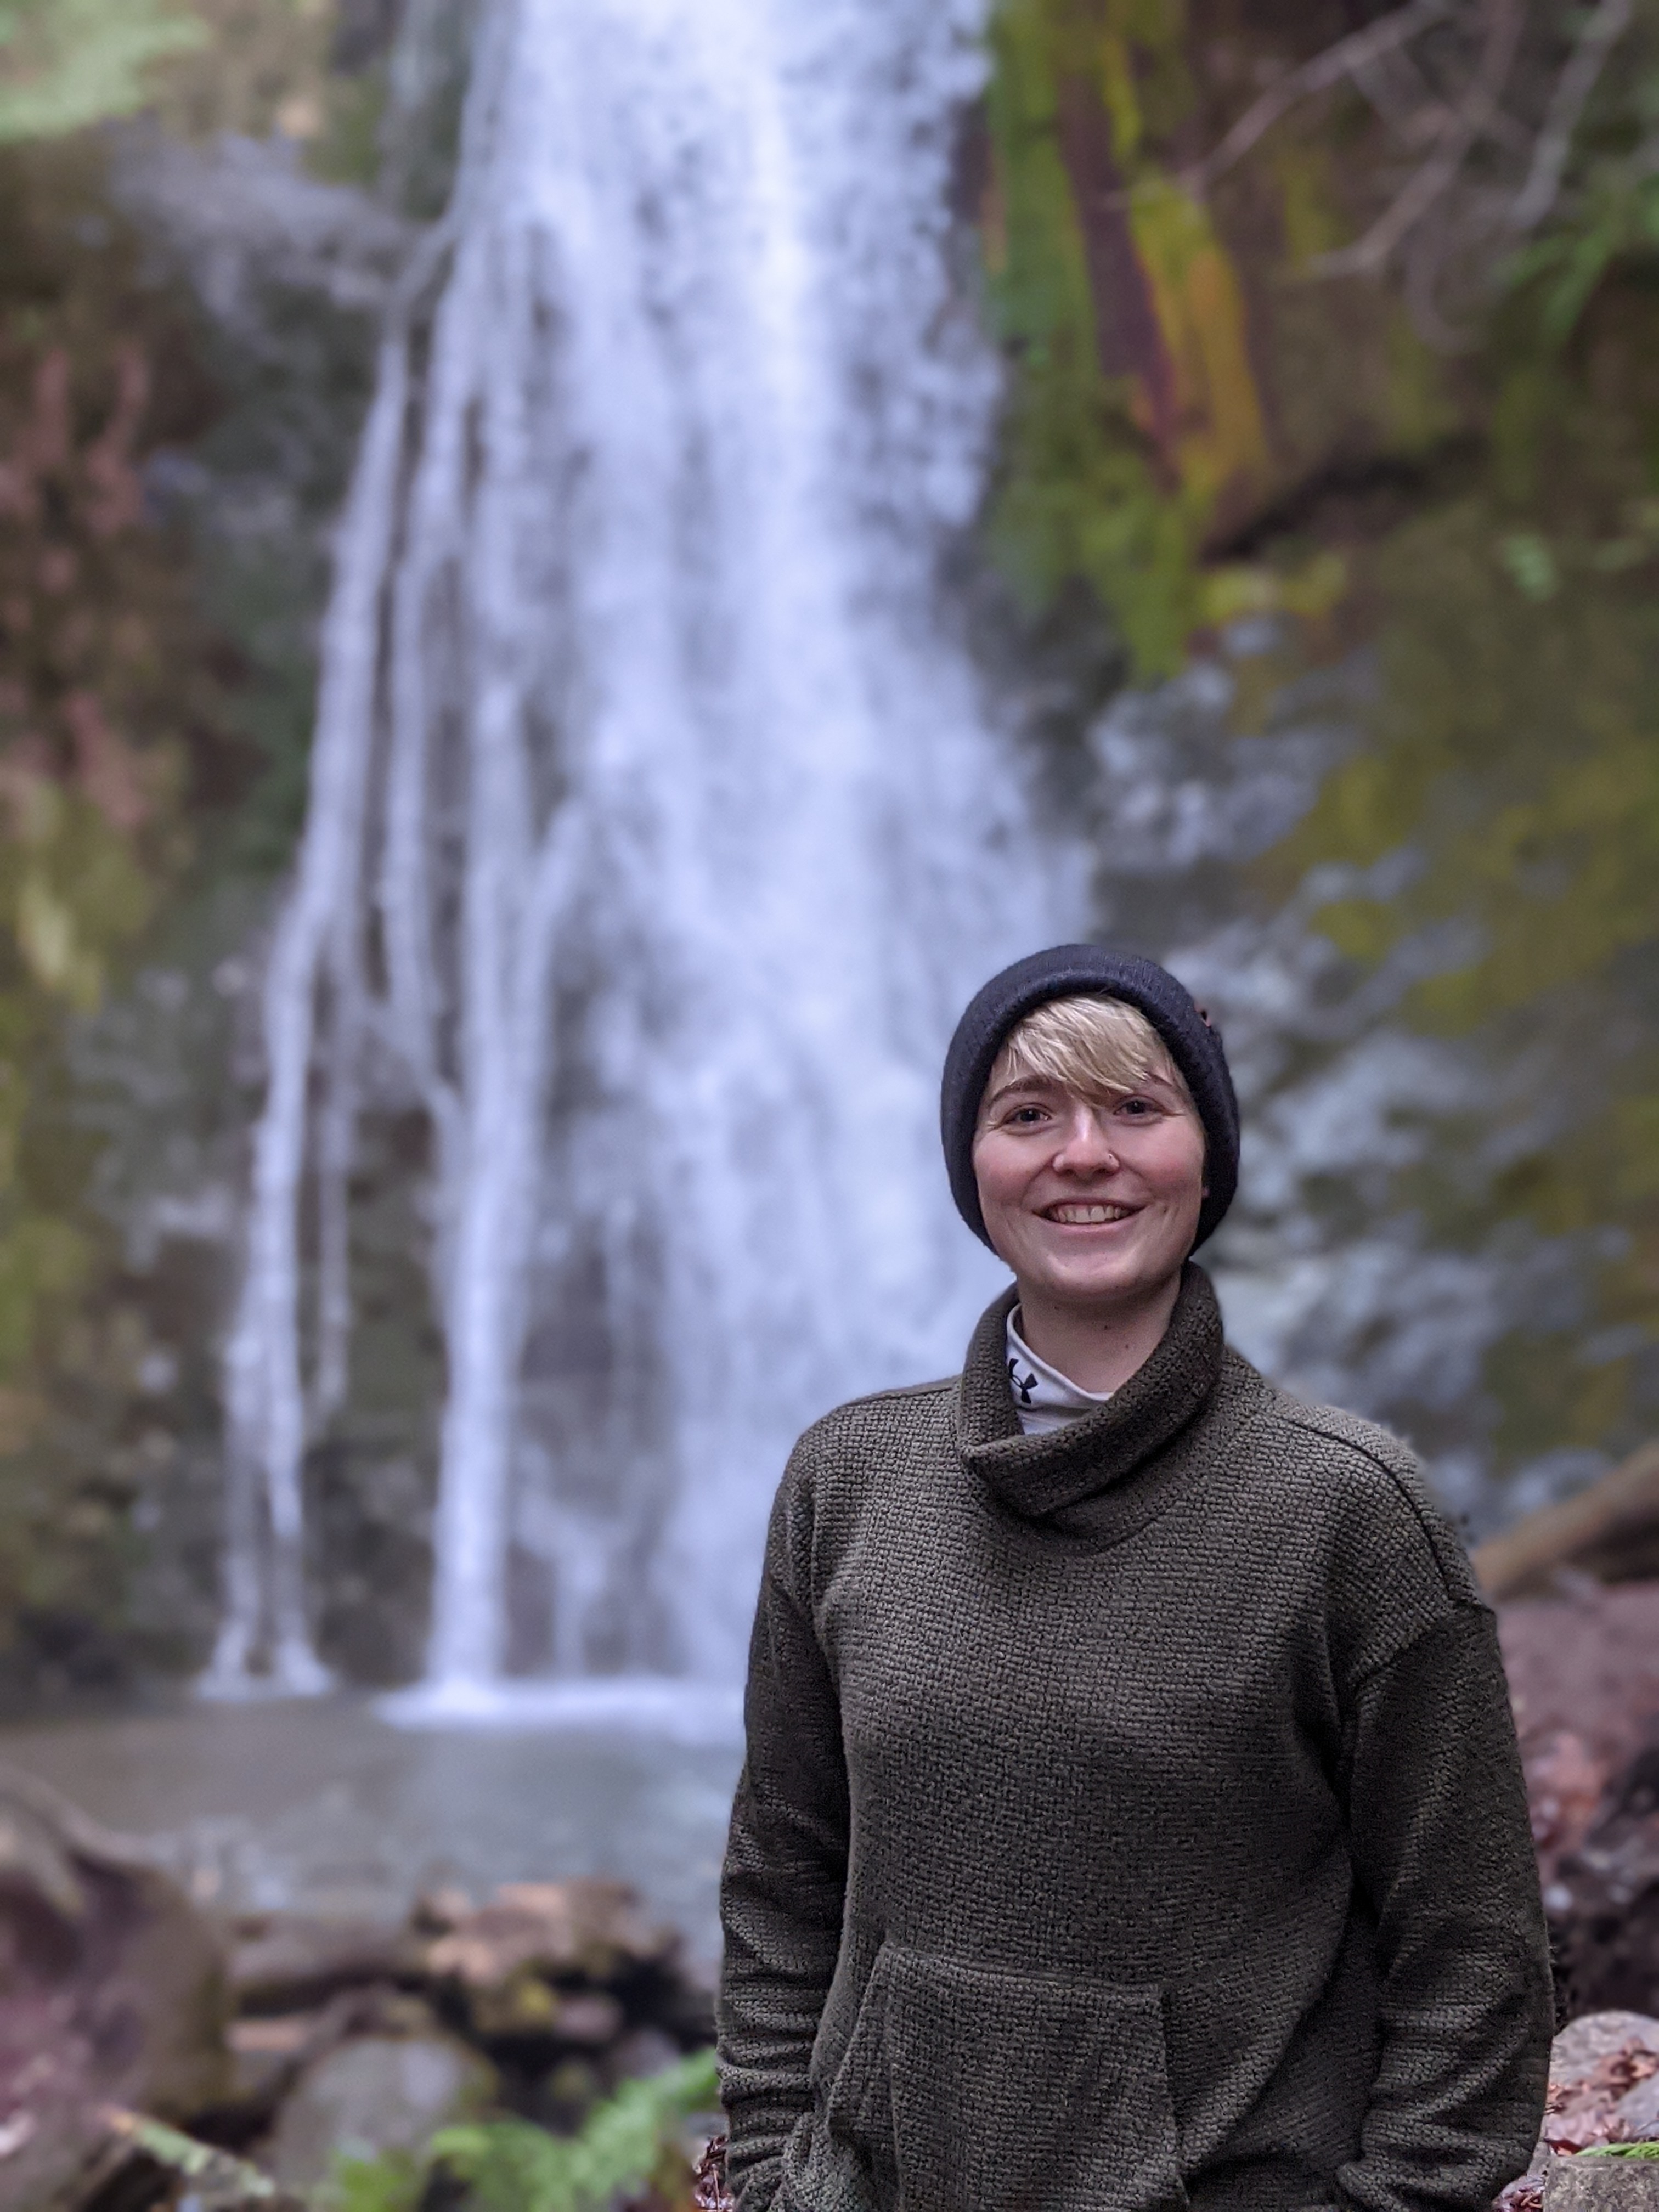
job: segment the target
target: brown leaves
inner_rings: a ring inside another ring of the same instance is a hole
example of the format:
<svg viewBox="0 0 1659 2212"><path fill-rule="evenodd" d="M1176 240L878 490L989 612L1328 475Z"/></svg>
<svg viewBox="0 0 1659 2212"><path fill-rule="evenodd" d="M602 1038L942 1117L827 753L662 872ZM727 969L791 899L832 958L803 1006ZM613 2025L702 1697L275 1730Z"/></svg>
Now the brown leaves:
<svg viewBox="0 0 1659 2212"><path fill-rule="evenodd" d="M78 786L113 829L131 835L143 826L151 811L141 759L112 725L95 694L79 689L65 697L62 714L71 735Z"/></svg>
<svg viewBox="0 0 1659 2212"><path fill-rule="evenodd" d="M102 433L86 447L82 464L89 494L86 508L87 523L95 538L105 538L137 526L143 515L143 485L135 465L134 444L150 397L150 376L148 363L137 346L129 342L118 346L116 356L117 398Z"/></svg>
<svg viewBox="0 0 1659 2212"><path fill-rule="evenodd" d="M1557 2154L1573 2153L1601 2142L1637 2140L1641 2116L1626 2108L1629 2093L1659 2073L1659 2052L1632 2041L1606 2055L1580 2081L1551 2081L1541 2139Z"/></svg>
<svg viewBox="0 0 1659 2212"><path fill-rule="evenodd" d="M728 2191L726 2166L728 2138L722 2134L709 2140L695 2170L691 2201L699 2212L732 2212L733 2201Z"/></svg>
<svg viewBox="0 0 1659 2212"><path fill-rule="evenodd" d="M1588 1832L1609 1775L1608 1763L1596 1757L1578 1735L1565 1730L1555 1732L1525 1756L1525 1766L1533 1838L1539 1859L1540 1881L1547 1887L1559 1859L1577 1848Z"/></svg>

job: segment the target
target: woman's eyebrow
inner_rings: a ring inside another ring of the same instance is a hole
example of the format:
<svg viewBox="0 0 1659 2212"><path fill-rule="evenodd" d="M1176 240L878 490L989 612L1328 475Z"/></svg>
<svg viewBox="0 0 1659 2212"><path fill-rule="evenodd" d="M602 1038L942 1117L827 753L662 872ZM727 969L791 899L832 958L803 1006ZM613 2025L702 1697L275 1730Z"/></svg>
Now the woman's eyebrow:
<svg viewBox="0 0 1659 2212"><path fill-rule="evenodd" d="M1009 1079L987 1093L984 1103L987 1109L1006 1097L1024 1093L1045 1092L1060 1087L1051 1079L1032 1073L1028 1073Z"/></svg>

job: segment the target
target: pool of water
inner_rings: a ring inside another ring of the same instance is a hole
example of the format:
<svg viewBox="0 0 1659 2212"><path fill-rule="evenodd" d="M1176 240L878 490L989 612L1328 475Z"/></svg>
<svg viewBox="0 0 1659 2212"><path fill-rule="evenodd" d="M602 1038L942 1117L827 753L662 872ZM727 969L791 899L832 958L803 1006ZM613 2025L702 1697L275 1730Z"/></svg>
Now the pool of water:
<svg viewBox="0 0 1659 2212"><path fill-rule="evenodd" d="M367 1703L333 1698L228 1707L191 1704L173 1711L0 1729L0 1758L43 1778L106 1826L145 1839L208 1905L234 1910L293 1908L333 1915L397 1915L423 1887L457 1883L479 1895L503 1881L607 1873L632 1882L654 1911L685 1932L693 1956L707 1966L718 1956L717 1878L739 1753L733 1741L689 1741L637 1722L557 1726L533 1719L489 1727L392 1725Z"/></svg>

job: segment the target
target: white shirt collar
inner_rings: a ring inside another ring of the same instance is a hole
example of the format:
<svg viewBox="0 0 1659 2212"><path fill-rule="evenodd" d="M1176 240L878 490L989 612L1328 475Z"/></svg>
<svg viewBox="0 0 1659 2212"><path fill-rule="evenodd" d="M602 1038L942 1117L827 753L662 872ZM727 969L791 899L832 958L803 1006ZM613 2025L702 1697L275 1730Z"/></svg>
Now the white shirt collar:
<svg viewBox="0 0 1659 2212"><path fill-rule="evenodd" d="M1015 1405L1024 1434L1044 1434L1063 1426L1108 1401L1112 1394L1086 1392L1032 1352L1021 1336L1017 1325L1021 1310L1018 1305L1012 1309L1006 1320L1006 1366Z"/></svg>

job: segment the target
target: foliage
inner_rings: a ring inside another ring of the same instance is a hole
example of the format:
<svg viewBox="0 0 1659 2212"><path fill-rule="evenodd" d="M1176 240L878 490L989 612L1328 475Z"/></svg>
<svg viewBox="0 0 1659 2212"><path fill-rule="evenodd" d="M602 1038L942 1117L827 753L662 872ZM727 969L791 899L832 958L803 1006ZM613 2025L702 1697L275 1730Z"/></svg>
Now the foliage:
<svg viewBox="0 0 1659 2212"><path fill-rule="evenodd" d="M71 131L106 118L132 112L149 97L154 64L201 47L209 37L208 27L189 0L0 0L0 143Z"/></svg>
<svg viewBox="0 0 1659 2212"><path fill-rule="evenodd" d="M1590 2156L1642 2160L1659 2160L1659 2142L1648 2142L1596 2144L1574 2154L1580 2157Z"/></svg>
<svg viewBox="0 0 1659 2212"><path fill-rule="evenodd" d="M176 136L198 139L227 131L261 139L277 132L301 149L312 172L331 180L372 184L377 167L376 132L384 92L383 72L375 65L341 70L331 65L342 38L342 11L333 0L190 0L207 33L201 44L151 73L149 103L161 126Z"/></svg>
<svg viewBox="0 0 1659 2212"><path fill-rule="evenodd" d="M325 2212L417 2212L426 2191L429 2171L428 2160L410 2153L393 2150L367 2157L348 2154L337 2156L323 2193Z"/></svg>
<svg viewBox="0 0 1659 2212"><path fill-rule="evenodd" d="M1228 550L1240 524L1294 483L1317 444L1328 417L1350 442L1356 404L1368 408L1407 446L1443 428L1444 411L1426 392L1420 344L1400 346L1384 316L1362 336L1374 358L1391 357L1374 391L1353 375L1352 316L1343 358L1320 359L1306 327L1305 301L1285 297L1285 253L1294 267L1346 228L1329 146L1306 139L1278 144L1269 195L1202 192L1187 161L1215 102L1188 63L1194 52L1233 50L1181 10L1146 0L1005 0L992 25L995 70L988 98L988 173L979 210L990 301L1014 370L989 532L998 557L1028 605L1047 607L1073 579L1088 584L1115 617L1137 677L1173 672L1195 633L1243 613L1282 612L1320 623L1345 594L1348 568L1329 547L1282 546L1268 559Z"/></svg>
<svg viewBox="0 0 1659 2212"><path fill-rule="evenodd" d="M1061 0L1007 0L993 23L995 69L988 105L992 164L983 211L992 300L1001 332L1018 365L992 526L994 542L1028 601L1045 605L1070 577L1085 578L1117 612L1135 665L1145 675L1173 669L1202 608L1194 554L1221 495L1261 467L1262 431L1233 270L1205 210L1147 157L1148 132L1187 104L1179 10L1119 0L1089 12ZM1091 185L1094 228L1108 234L1093 253L1078 204ZM1103 351L1099 333L1109 323L1126 340Z"/></svg>
<svg viewBox="0 0 1659 2212"><path fill-rule="evenodd" d="M414 2212L434 2170L464 2191L456 2212L602 2212L647 2193L662 2211L689 2200L690 2171L679 2142L684 2123L718 2106L719 2087L714 2053L696 2052L660 2074L626 2083L592 2112L577 2136L561 2139L524 2120L507 2118L448 2128L436 2135L425 2161L395 2154L337 2160L325 2193L325 2212Z"/></svg>
<svg viewBox="0 0 1659 2212"><path fill-rule="evenodd" d="M1650 6L1638 8L1616 64L1607 71L1571 143L1563 193L1550 222L1510 259L1503 275L1510 288L1530 296L1543 338L1554 346L1565 343L1604 282L1621 271L1638 276L1659 261L1659 15Z"/></svg>
<svg viewBox="0 0 1659 2212"><path fill-rule="evenodd" d="M270 2212L282 2212L279 2191L269 2177L254 2166L144 2114L110 2107L104 2116L112 2132L188 2186L189 2200L202 2212L246 2212L246 2208L260 2206Z"/></svg>

